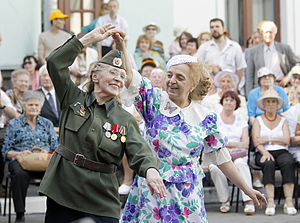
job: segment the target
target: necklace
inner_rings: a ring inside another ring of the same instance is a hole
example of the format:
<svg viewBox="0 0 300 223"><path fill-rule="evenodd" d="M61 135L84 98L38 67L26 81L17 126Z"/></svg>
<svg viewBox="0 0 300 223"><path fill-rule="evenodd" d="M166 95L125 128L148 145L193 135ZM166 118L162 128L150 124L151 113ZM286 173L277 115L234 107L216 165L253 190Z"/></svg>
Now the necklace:
<svg viewBox="0 0 300 223"><path fill-rule="evenodd" d="M274 119L269 119L266 114L267 113L264 113L264 117L269 121L271 122L275 121L277 117L277 112Z"/></svg>

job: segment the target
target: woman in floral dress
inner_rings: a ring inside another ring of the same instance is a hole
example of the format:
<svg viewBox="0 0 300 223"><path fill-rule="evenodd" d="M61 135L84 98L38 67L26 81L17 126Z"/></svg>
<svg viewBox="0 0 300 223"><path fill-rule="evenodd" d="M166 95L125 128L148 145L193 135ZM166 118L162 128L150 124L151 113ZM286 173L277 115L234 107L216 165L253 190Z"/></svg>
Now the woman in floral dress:
<svg viewBox="0 0 300 223"><path fill-rule="evenodd" d="M247 186L237 171L226 148L226 140L218 131L216 122L217 118L216 114L210 114L195 100L201 100L209 90L210 84L209 75L203 67L202 63L195 57L187 55L179 55L171 58L167 65L166 91L153 87L148 79L140 76L137 72L133 72L133 78L128 72L128 79L131 83L126 91L122 93L123 102L128 105L133 101L137 109L144 118L146 127L145 138L152 150L154 155L160 159L161 165L159 170L167 190L167 196L162 198L156 194L152 195L147 186L147 182L144 178L137 176L134 181L126 204L120 222L207 222L207 218L204 203L202 181L204 174L199 164L199 158L203 149L209 162L216 163L227 176L253 199L255 203L261 205L260 199L266 200L260 193Z"/></svg>

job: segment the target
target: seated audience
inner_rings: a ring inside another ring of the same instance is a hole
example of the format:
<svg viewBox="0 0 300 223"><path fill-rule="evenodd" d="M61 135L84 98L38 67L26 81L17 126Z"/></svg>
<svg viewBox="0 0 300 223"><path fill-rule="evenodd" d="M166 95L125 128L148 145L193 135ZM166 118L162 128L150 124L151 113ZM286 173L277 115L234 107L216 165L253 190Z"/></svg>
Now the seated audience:
<svg viewBox="0 0 300 223"><path fill-rule="evenodd" d="M84 47L78 55L73 63L69 68L71 76L71 79L75 84L77 86L87 81L88 77L87 72L89 67L91 63L97 61L98 59L98 54L96 50L90 47ZM85 34L86 33L79 33L77 36L78 39L82 38Z"/></svg>
<svg viewBox="0 0 300 223"><path fill-rule="evenodd" d="M46 65L44 65L39 69L41 84L42 86L38 91L44 94L45 100L42 107L40 115L45 118L49 119L52 123L56 132L58 133L59 122L60 112L60 106L54 87L51 79L47 70L47 69Z"/></svg>
<svg viewBox="0 0 300 223"><path fill-rule="evenodd" d="M31 56L26 56L23 60L23 62L22 67L27 70L30 74L30 88L33 90L35 90L39 88L40 86L39 75L39 71L38 73L40 66L38 61L34 56L30 55Z"/></svg>
<svg viewBox="0 0 300 223"><path fill-rule="evenodd" d="M163 83L165 79L165 73L162 69L158 68L156 68L152 70L150 77L151 84L155 87L164 89L164 83Z"/></svg>
<svg viewBox="0 0 300 223"><path fill-rule="evenodd" d="M150 79L150 77L152 70L156 68L156 64L152 58L145 58L144 60L143 58L141 69L141 75L149 79Z"/></svg>
<svg viewBox="0 0 300 223"><path fill-rule="evenodd" d="M291 86L284 88L288 96L289 101L290 105L291 106L292 106L298 103L298 101L297 97L295 93L297 86L299 86L300 84L300 65L295 65L291 70L288 75L291 80Z"/></svg>
<svg viewBox="0 0 300 223"><path fill-rule="evenodd" d="M202 32L202 34L201 32L197 38L198 40L198 44L199 46L208 41L212 39L212 37L210 33L208 32Z"/></svg>
<svg viewBox="0 0 300 223"><path fill-rule="evenodd" d="M23 113L22 104L22 99L24 92L28 90L29 89L30 75L28 71L24 69L16 69L16 70L12 72L11 76L12 86L13 84L13 89L10 89L6 91L6 93L9 97L12 103L17 110L17 112L21 114Z"/></svg>
<svg viewBox="0 0 300 223"><path fill-rule="evenodd" d="M184 33L183 31L179 37L179 43L181 50L180 54L188 54L187 49L187 41L192 38L193 38L192 34L191 34L188 32L184 31Z"/></svg>
<svg viewBox="0 0 300 223"><path fill-rule="evenodd" d="M158 52L162 58L163 59L165 59L164 49L163 44L162 42L154 38L160 32L160 28L154 23L151 23L147 25L143 28L143 30L147 36L151 39L152 45L152 50Z"/></svg>
<svg viewBox="0 0 300 223"><path fill-rule="evenodd" d="M216 92L216 93L206 97L203 101L202 104L206 107L211 111L216 113L220 113L222 110L222 105L220 104L220 100L223 94L227 91L236 89L238 82L239 76L234 73L228 70L224 70L217 73L214 79L214 83L216 87L220 89L221 90ZM246 101L244 97L239 95L239 97L241 101L240 108L233 112L236 114L240 114L243 119L248 120L247 107Z"/></svg>
<svg viewBox="0 0 300 223"><path fill-rule="evenodd" d="M214 79L217 73L221 71L222 70L220 66L216 64L206 64L204 65L208 72L209 72L212 82L213 83L214 83ZM206 97L208 97L208 96L216 93L217 91L217 86L216 88L215 84L212 84L211 88L208 93Z"/></svg>
<svg viewBox="0 0 300 223"><path fill-rule="evenodd" d="M228 91L223 94L220 103L223 108L219 115L218 122L219 131L228 138L228 142L227 147L231 155L233 161L242 176L247 184L252 187L251 175L249 167L247 163L248 158L247 155L249 145L248 124L246 120L242 118L239 114L234 115L234 111L239 108L240 104L240 99L237 93L233 91ZM219 199L222 204L219 210L223 213L226 213L230 211L230 198L227 179L220 169L214 164L210 164L209 168L211 175L211 177L215 185ZM247 196L242 190L242 198L245 203L244 213L247 215L253 215L255 212L255 208L253 202L249 196Z"/></svg>
<svg viewBox="0 0 300 223"><path fill-rule="evenodd" d="M278 94L284 102L284 103L283 107L279 110L276 112L279 114L288 110L290 106L289 105L288 97L283 88L274 84L275 80L275 76L273 72L269 69L267 67L263 67L258 70L258 85L260 86L251 90L248 96L248 111L249 121L252 126L256 116L262 115L265 112L260 109L260 108L256 106L257 102L268 89L274 88L274 89Z"/></svg>
<svg viewBox="0 0 300 223"><path fill-rule="evenodd" d="M146 35L140 35L137 41L136 49L137 47L138 49L134 54L134 56L135 62L139 70L141 70L142 62L144 58L152 58L156 64L157 67L160 68L164 69L165 67L165 62L161 56L160 55L160 54L152 50L152 40Z"/></svg>
<svg viewBox="0 0 300 223"><path fill-rule="evenodd" d="M289 127L290 133L290 142L289 151L293 156L296 161L300 162L300 131L299 133L300 127L300 85L298 85L295 90L295 99L297 99L297 103L293 106L286 112L284 117L287 119Z"/></svg>
<svg viewBox="0 0 300 223"><path fill-rule="evenodd" d="M257 150L255 157L255 163L262 168L263 176L263 182L267 197L268 203L265 212L266 215L275 215L275 210L276 206L274 201L275 187L275 168L278 167L281 171L285 202L283 210L285 214L292 215L296 214L297 210L294 208L292 200L294 187L295 171L295 164L292 156L288 151L288 147L290 140L289 128L286 119L277 114L278 110L282 109L284 105L283 100L273 88L271 88L264 92L263 96L257 101L257 105L264 113L256 118L253 124L252 131L253 143Z"/></svg>
<svg viewBox="0 0 300 223"><path fill-rule="evenodd" d="M198 48L199 47L198 42L196 38L192 38L187 41L187 46L186 48L188 55L194 56L197 52Z"/></svg>
<svg viewBox="0 0 300 223"><path fill-rule="evenodd" d="M38 147L46 151L54 151L58 144L57 137L53 128L53 124L48 120L40 116L39 115L44 101L44 97L40 92L32 91L26 91L22 98L24 114L16 118L9 121L6 132L5 140L2 152L4 159L10 160L8 167L11 177L12 196L16 214L16 222L20 223L25 221L24 215L25 211L25 199L30 180L32 177L42 177L45 172L36 172L24 170L15 158L20 154L31 153L31 149L34 147Z"/></svg>

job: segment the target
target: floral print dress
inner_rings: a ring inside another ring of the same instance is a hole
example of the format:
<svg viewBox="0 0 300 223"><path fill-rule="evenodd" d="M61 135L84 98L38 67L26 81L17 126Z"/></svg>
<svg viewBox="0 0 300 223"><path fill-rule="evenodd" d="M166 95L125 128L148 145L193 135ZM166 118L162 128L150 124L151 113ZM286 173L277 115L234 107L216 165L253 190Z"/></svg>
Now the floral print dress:
<svg viewBox="0 0 300 223"><path fill-rule="evenodd" d="M134 78L138 84L134 87L130 86L127 91L132 92L136 92L135 103L136 108L144 118L146 130L144 136L155 156L159 158L161 162L159 172L162 177L168 192L166 198L160 198L158 194L151 195L145 178L136 176L126 203L120 222L141 222L145 223L150 222L207 222L207 218L204 203L202 180L204 174L199 163L199 158L203 149L205 153L213 153L224 149L226 142L222 137L217 130L217 118L216 114L210 114L199 104L193 101L188 107L182 109L172 102L168 97L167 93L157 88L153 88L149 80L139 76ZM230 160L230 156L225 153L222 157L223 162ZM133 89L138 88L139 92Z"/></svg>

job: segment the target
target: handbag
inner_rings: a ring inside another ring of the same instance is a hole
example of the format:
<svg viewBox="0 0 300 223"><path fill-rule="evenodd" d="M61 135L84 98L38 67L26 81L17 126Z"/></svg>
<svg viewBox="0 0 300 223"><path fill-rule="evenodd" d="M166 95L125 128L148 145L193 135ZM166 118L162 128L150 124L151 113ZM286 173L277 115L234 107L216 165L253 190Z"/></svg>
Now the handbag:
<svg viewBox="0 0 300 223"><path fill-rule="evenodd" d="M240 148L237 148L233 149L229 149L229 152L231 156L232 161L236 160L235 159L247 156L247 154L248 150L246 149Z"/></svg>
<svg viewBox="0 0 300 223"><path fill-rule="evenodd" d="M49 164L50 160L52 156L52 152L47 152L37 147L35 147L30 150L32 153L25 154L21 154L16 156L15 160L19 161L18 162L24 170L33 171L37 171L41 172L46 170Z"/></svg>

